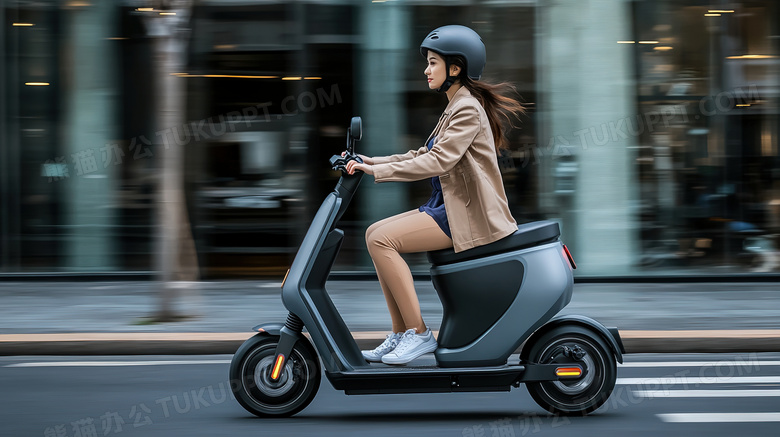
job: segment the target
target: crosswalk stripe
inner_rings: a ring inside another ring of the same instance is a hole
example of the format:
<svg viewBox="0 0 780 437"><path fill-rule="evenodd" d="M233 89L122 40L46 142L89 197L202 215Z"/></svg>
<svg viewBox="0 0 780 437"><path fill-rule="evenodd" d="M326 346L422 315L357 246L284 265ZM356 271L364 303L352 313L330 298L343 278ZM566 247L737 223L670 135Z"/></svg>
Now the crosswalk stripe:
<svg viewBox="0 0 780 437"><path fill-rule="evenodd" d="M179 361L78 361L68 362L64 361L52 362L34 362L16 363L3 366L4 367L95 367L135 366L181 365L194 364L229 364L231 360L191 360L189 361L181 360Z"/></svg>
<svg viewBox="0 0 780 437"><path fill-rule="evenodd" d="M769 412L765 413L675 413L657 414L658 417L665 422L678 423L730 423L753 422L780 422L780 412Z"/></svg>
<svg viewBox="0 0 780 437"><path fill-rule="evenodd" d="M780 383L780 376L775 376L737 377L731 376L709 377L705 376L701 377L690 377L671 376L667 377L631 378L617 378L616 385L653 385L666 387L675 385L692 386L707 384L775 384Z"/></svg>
<svg viewBox="0 0 780 437"><path fill-rule="evenodd" d="M726 361L686 361L664 362L627 362L619 365L619 367L626 368L641 368L664 367L716 367L720 368L737 367L743 367L748 366L756 368L760 368L762 366L780 366L780 361L739 361L730 360Z"/></svg>
<svg viewBox="0 0 780 437"><path fill-rule="evenodd" d="M780 397L780 390L773 389L759 390L722 390L633 390L634 396L645 398L726 398L749 397Z"/></svg>

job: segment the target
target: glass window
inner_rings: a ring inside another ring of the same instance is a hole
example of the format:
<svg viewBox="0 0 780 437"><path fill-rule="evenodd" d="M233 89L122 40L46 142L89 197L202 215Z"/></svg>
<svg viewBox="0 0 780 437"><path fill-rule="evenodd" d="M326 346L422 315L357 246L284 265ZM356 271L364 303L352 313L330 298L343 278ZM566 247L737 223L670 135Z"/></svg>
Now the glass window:
<svg viewBox="0 0 780 437"><path fill-rule="evenodd" d="M776 258L778 223L778 109L778 76L780 61L777 55L778 12L776 2L739 2L722 11L692 1L644 2L635 3L636 40L650 42L634 46L637 63L637 90L640 114L657 114L659 122L643 130L637 162L640 185L642 248L641 269L648 272L661 271L696 273L770 272L780 267Z"/></svg>

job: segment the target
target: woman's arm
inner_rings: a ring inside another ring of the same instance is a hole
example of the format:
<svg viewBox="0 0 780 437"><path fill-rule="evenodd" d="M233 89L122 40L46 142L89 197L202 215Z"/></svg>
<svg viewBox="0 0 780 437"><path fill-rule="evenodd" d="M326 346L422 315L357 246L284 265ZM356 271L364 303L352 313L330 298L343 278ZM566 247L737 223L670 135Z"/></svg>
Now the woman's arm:
<svg viewBox="0 0 780 437"><path fill-rule="evenodd" d="M349 174L354 174L355 169L371 175L375 174L373 173L372 165L393 162L400 162L414 158L429 151L425 145L424 146L417 150L411 150L404 154L398 154L386 156L370 157L359 154L360 158L363 160L362 164L352 161L348 162L346 168ZM345 156L343 152L341 156Z"/></svg>
<svg viewBox="0 0 780 437"><path fill-rule="evenodd" d="M412 159L428 151L426 145L416 150L411 150L403 154L397 154L386 156L374 157L373 162L368 164L381 164L393 162L399 162L407 160Z"/></svg>
<svg viewBox="0 0 780 437"><path fill-rule="evenodd" d="M424 153L428 151L427 147L424 146L417 150L411 150L404 154L397 154L385 156L369 157L365 155L359 154L358 155L365 164L371 165L383 163L404 161L415 157L422 153ZM341 156L345 156L347 152L342 152Z"/></svg>
<svg viewBox="0 0 780 437"><path fill-rule="evenodd" d="M477 109L469 104L460 108L455 109L449 122L439 135L439 140L429 152L419 154L407 160L394 162L382 162L375 159L375 163L371 169L377 182L394 181L413 181L442 175L452 169L466 152L480 131L480 116Z"/></svg>

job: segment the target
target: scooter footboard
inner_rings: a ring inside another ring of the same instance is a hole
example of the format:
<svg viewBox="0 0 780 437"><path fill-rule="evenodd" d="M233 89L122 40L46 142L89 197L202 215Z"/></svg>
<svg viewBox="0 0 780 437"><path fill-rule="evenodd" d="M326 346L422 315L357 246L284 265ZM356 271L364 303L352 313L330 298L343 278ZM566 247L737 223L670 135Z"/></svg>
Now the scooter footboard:
<svg viewBox="0 0 780 437"><path fill-rule="evenodd" d="M540 246L452 264L431 267L432 280L443 305L443 318L438 338L439 348L435 353L437 361L441 367L499 365L505 363L510 354L532 333L556 314L570 302L573 285L573 277L561 245L559 241Z"/></svg>

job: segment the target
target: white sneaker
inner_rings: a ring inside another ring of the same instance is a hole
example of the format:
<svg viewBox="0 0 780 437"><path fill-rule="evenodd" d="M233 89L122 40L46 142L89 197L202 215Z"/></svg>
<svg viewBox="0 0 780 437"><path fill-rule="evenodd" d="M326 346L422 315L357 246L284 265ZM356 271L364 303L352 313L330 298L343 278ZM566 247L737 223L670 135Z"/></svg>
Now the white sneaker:
<svg viewBox="0 0 780 437"><path fill-rule="evenodd" d="M436 350L438 345L430 329L421 334L417 334L415 329L409 329L404 333L395 349L382 357L381 361L386 364L405 364L417 358L426 353L432 352Z"/></svg>
<svg viewBox="0 0 780 437"><path fill-rule="evenodd" d="M403 334L401 333L392 333L387 335L386 340L372 351L365 350L361 351L365 359L370 362L381 362L382 357L395 349Z"/></svg>

